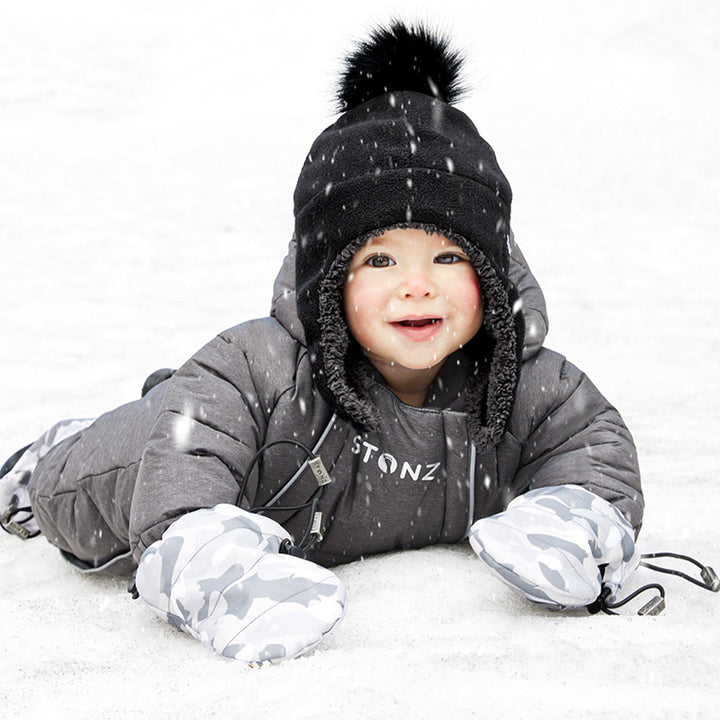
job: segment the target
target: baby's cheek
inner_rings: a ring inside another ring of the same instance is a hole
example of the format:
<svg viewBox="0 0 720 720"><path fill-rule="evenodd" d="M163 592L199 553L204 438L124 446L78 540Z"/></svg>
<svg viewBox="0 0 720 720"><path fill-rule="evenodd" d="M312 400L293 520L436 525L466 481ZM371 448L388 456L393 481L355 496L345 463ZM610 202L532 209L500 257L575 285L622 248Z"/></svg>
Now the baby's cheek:
<svg viewBox="0 0 720 720"><path fill-rule="evenodd" d="M453 295L464 307L477 306L482 306L482 296L479 281L473 269L465 265L452 284L450 291Z"/></svg>
<svg viewBox="0 0 720 720"><path fill-rule="evenodd" d="M361 318L356 317L354 322L348 323L350 332L355 341L366 351L371 350L376 346L377 339L372 324Z"/></svg>
<svg viewBox="0 0 720 720"><path fill-rule="evenodd" d="M360 323L366 321L370 309L368 303L371 298L365 293L355 291L346 293L344 300L346 318L350 324Z"/></svg>
<svg viewBox="0 0 720 720"><path fill-rule="evenodd" d="M345 298L345 317L351 334L354 338L361 346L365 347L370 342L372 319L378 315L378 310L370 305L363 297L362 293L348 293Z"/></svg>
<svg viewBox="0 0 720 720"><path fill-rule="evenodd" d="M467 325L467 331L473 334L477 331L482 324L483 320L483 299L478 279L473 270L463 278L459 279L454 288L454 306L460 309L464 320Z"/></svg>

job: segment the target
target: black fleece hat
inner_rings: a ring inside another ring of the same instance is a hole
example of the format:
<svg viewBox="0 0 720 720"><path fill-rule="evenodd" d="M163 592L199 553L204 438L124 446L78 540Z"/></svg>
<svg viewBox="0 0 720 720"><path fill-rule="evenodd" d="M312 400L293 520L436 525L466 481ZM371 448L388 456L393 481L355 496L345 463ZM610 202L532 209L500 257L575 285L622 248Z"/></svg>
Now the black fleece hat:
<svg viewBox="0 0 720 720"><path fill-rule="evenodd" d="M315 140L302 169L295 191L296 280L298 313L304 327L318 387L337 412L367 427L378 421L363 392L364 379L356 347L347 330L342 307L342 288L352 256L367 240L392 227L417 227L440 233L458 243L467 252L479 276L485 305L484 328L465 349L477 363L467 402L474 440L484 446L499 441L511 412L519 370L523 328L515 289L508 279L511 190L492 149L465 114L450 104L459 95L458 76L462 58L449 49L447 41L421 27L409 28L398 22L377 30L347 58L338 98L346 111Z"/></svg>

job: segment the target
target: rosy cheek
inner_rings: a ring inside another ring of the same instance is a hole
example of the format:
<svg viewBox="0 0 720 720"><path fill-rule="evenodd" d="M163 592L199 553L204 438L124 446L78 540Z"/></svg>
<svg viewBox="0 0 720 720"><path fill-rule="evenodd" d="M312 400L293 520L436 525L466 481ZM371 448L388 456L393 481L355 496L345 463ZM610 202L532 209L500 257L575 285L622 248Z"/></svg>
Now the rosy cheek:
<svg viewBox="0 0 720 720"><path fill-rule="evenodd" d="M465 307L482 307L482 296L479 281L475 272L468 268L468 272L463 277L459 277L453 287L459 302Z"/></svg>
<svg viewBox="0 0 720 720"><path fill-rule="evenodd" d="M482 324L484 318L483 303L483 299L478 278L474 271L468 274L456 287L457 292L456 297L456 307L461 308L465 320L467 331L471 336L479 329Z"/></svg>
<svg viewBox="0 0 720 720"><path fill-rule="evenodd" d="M479 278L473 270L470 274L469 283L472 287L474 293L479 299L481 295Z"/></svg>
<svg viewBox="0 0 720 720"><path fill-rule="evenodd" d="M481 293L479 284L476 279L475 281L472 295L473 305L482 310L483 302L482 293Z"/></svg>

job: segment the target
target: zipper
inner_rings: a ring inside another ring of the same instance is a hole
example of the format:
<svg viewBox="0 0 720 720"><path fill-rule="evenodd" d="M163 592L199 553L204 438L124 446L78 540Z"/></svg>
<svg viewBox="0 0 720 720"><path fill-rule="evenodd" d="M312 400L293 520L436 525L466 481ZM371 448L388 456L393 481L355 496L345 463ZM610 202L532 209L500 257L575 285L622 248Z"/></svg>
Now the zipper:
<svg viewBox="0 0 720 720"><path fill-rule="evenodd" d="M470 531L474 521L475 487L475 476L476 454L476 449L474 443L471 443L470 448L469 475L468 508L468 524L465 534L465 538L469 537Z"/></svg>

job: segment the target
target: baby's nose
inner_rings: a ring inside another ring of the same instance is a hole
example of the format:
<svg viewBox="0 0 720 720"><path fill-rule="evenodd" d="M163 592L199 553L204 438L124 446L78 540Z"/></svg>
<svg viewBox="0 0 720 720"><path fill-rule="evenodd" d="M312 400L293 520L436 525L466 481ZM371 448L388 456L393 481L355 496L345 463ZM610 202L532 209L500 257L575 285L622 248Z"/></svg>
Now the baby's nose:
<svg viewBox="0 0 720 720"><path fill-rule="evenodd" d="M437 292L434 284L427 274L422 272L413 272L407 274L403 279L398 288L401 297L431 297Z"/></svg>

